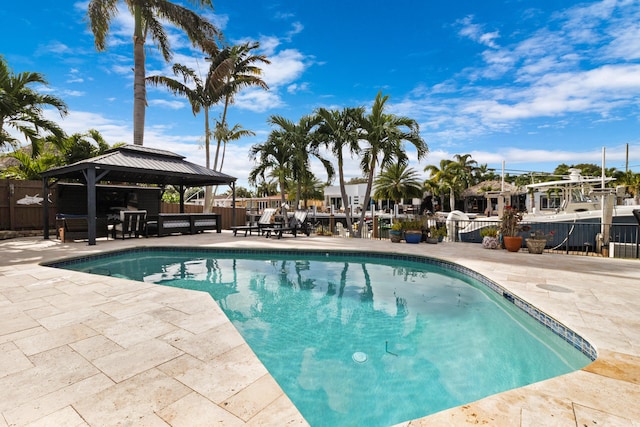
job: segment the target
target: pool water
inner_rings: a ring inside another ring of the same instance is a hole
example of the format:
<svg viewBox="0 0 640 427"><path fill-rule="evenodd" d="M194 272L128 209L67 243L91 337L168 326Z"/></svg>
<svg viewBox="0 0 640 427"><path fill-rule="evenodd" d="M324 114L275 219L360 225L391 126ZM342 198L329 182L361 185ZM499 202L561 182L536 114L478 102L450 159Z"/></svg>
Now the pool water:
<svg viewBox="0 0 640 427"><path fill-rule="evenodd" d="M463 274L428 263L330 254L297 256L293 255L150 251L115 256L64 266L71 269L209 292L311 426L388 426L474 401L483 397L577 370L587 365L590 359L484 285Z"/></svg>

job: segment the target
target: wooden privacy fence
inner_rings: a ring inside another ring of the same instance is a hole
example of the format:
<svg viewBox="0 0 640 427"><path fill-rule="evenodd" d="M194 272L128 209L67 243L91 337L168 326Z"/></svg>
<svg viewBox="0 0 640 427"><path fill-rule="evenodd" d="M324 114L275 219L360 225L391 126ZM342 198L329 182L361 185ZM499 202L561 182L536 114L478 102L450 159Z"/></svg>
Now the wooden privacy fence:
<svg viewBox="0 0 640 427"><path fill-rule="evenodd" d="M43 225L43 186L42 181L12 180L0 179L0 230L41 230ZM52 186L49 191L49 227L55 229L57 209L56 205L57 197L57 186ZM229 229L233 224L232 208L214 207L213 212L221 214L222 228ZM179 204L166 203L162 202L160 213L179 213L180 209ZM246 208L236 208L236 224L245 224ZM202 213L203 207L199 205L184 205L184 213Z"/></svg>
<svg viewBox="0 0 640 427"><path fill-rule="evenodd" d="M56 188L51 188L49 195L43 195L43 186L42 181L10 180L4 179L0 181L0 230L29 230L42 229L43 223L43 203L44 197L49 197L50 202L49 209L49 225L52 229L55 225L56 204Z"/></svg>

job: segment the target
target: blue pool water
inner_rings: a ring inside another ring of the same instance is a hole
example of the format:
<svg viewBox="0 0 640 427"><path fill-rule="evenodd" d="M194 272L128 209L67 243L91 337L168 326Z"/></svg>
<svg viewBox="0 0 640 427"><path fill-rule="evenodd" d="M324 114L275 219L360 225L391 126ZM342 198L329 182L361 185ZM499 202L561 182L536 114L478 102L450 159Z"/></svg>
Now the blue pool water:
<svg viewBox="0 0 640 427"><path fill-rule="evenodd" d="M486 396L580 369L589 363L590 359L485 285L459 272L429 263L352 254L245 253L190 251L173 252L145 250L67 264L64 268L209 292L276 380L312 426L387 426L474 401Z"/></svg>

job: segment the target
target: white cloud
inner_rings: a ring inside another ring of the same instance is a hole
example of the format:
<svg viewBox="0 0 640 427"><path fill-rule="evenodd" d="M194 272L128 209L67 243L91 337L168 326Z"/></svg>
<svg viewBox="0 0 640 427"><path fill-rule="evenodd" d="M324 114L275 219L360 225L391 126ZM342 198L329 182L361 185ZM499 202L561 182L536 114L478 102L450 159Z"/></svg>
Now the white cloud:
<svg viewBox="0 0 640 427"><path fill-rule="evenodd" d="M83 91L71 90L64 90L63 93L64 96L78 97L83 96L87 93Z"/></svg>
<svg viewBox="0 0 640 427"><path fill-rule="evenodd" d="M270 57L275 54L277 48L281 43L277 37L273 36L262 36L259 40L260 45L260 49L265 55Z"/></svg>
<svg viewBox="0 0 640 427"><path fill-rule="evenodd" d="M167 108L173 110L177 110L185 108L187 106L185 102L180 101L176 100L173 101L161 99L151 99L147 101L150 106L154 106L162 108Z"/></svg>
<svg viewBox="0 0 640 427"><path fill-rule="evenodd" d="M264 112L270 109L281 107L284 103L276 92L272 91L266 91L256 88L250 88L243 91L236 96L234 106L240 108L256 112Z"/></svg>
<svg viewBox="0 0 640 427"><path fill-rule="evenodd" d="M460 26L459 35L486 46L493 48L497 48L499 46L494 41L500 37L498 31L489 32L485 32L482 25L473 23L474 17L475 16L469 15L460 20L456 23Z"/></svg>
<svg viewBox="0 0 640 427"><path fill-rule="evenodd" d="M310 85L306 82L305 82L298 84L299 83L294 83L288 86L287 88L287 92L291 94L295 94L295 93L307 91Z"/></svg>
<svg viewBox="0 0 640 427"><path fill-rule="evenodd" d="M272 88L288 84L299 78L308 66L305 61L306 59L302 53L294 49L285 49L268 58L272 63L263 66L263 79Z"/></svg>

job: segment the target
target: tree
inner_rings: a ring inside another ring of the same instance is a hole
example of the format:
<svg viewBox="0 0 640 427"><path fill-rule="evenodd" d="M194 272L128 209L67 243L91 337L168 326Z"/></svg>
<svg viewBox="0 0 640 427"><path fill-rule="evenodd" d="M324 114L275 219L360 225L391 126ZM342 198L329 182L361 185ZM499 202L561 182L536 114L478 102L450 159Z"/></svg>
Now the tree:
<svg viewBox="0 0 640 427"><path fill-rule="evenodd" d="M10 166L0 174L1 178L24 180L41 180L41 173L52 167L59 166L60 164L60 158L51 152L47 152L40 154L34 158L24 151L18 150L7 154L7 156L11 157L19 161L19 164Z"/></svg>
<svg viewBox="0 0 640 427"><path fill-rule="evenodd" d="M423 186L416 170L408 167L408 165L399 162L387 166L378 176L374 182L374 198L378 200L383 199L393 200L397 205L402 199L409 198L418 198L422 197Z"/></svg>
<svg viewBox="0 0 640 427"><path fill-rule="evenodd" d="M333 178L333 167L330 162L321 155L317 144L312 135L313 130L319 122L318 116L303 116L295 123L281 116L275 115L270 117L268 121L273 125L280 126L278 132L291 147L292 156L289 163L289 175L296 184L295 201L295 207L299 206L303 181L308 178L309 173L311 167L310 162L313 157L319 160L324 167L328 176L327 183Z"/></svg>
<svg viewBox="0 0 640 427"><path fill-rule="evenodd" d="M289 196L288 197L288 201L295 202L291 195L294 195L299 187L300 191L300 196L302 204L305 209L308 207L308 201L313 199L318 200L322 200L324 196L323 190L326 185L326 183L317 178L314 174L309 171L304 175L299 186L297 182L291 182L288 189Z"/></svg>
<svg viewBox="0 0 640 427"><path fill-rule="evenodd" d="M222 36L217 28L194 12L182 6L166 0L123 0L134 18L134 32L133 36L134 52L134 107L133 118L134 128L133 143L137 145L143 145L146 101L145 70L145 43L149 35L158 47L165 61L170 61L172 54L168 36L163 25L163 21L167 21L183 30L194 45L199 47L206 51L208 42ZM91 0L88 5L88 15L90 26L95 38L95 45L98 51L104 51L106 47L106 39L109 32L111 21L117 14L120 0ZM201 7L213 8L211 0L191 0L192 4Z"/></svg>
<svg viewBox="0 0 640 427"><path fill-rule="evenodd" d="M361 167L364 173L368 174L368 178L363 210L360 219L362 224L366 214L366 208L369 204L371 191L373 184L373 180L378 164L381 168L385 168L394 162L404 163L408 160L403 145L405 141L410 143L415 147L418 161L428 154L428 147L420 135L418 122L408 117L384 113L385 105L388 99L388 95L384 96L379 92L374 102L371 113L366 116L362 124L365 139L368 146L362 150Z"/></svg>
<svg viewBox="0 0 640 427"><path fill-rule="evenodd" d="M225 123L216 121L214 135L218 140L223 142L223 149L222 156L219 169L222 170L223 165L225 156L227 143L232 141L236 141L244 137L251 136L255 136L255 132L249 130L243 129L242 124L235 124L230 130Z"/></svg>
<svg viewBox="0 0 640 427"><path fill-rule="evenodd" d="M70 164L104 154L108 150L111 148L98 131L93 128L84 134L76 133L64 139L59 146L62 152L64 159L64 164Z"/></svg>
<svg viewBox="0 0 640 427"><path fill-rule="evenodd" d="M231 69L222 80L218 88L213 88L217 91L219 98L224 97L224 106L222 116L220 122L222 128L228 128L226 121L227 113L229 105L233 103L235 94L245 87L256 86L268 90L268 85L261 79L262 69L254 65L255 63L270 64L270 61L263 55L256 55L251 52L259 48L259 42L251 43L246 43L228 48L228 56L231 61ZM218 170L218 160L222 138L216 136L217 142L216 153L214 163L214 170L222 171L222 161Z"/></svg>
<svg viewBox="0 0 640 427"><path fill-rule="evenodd" d="M555 175L569 175L569 169L573 168L581 170L581 176L594 176L596 177L601 176L602 167L595 164L578 164L569 166L563 163L556 167L553 173Z"/></svg>
<svg viewBox="0 0 640 427"><path fill-rule="evenodd" d="M22 134L32 147L31 154L33 158L37 157L41 150L44 139L47 133L59 138L64 138L64 132L57 124L43 117L43 108L49 106L57 109L62 118L67 114L67 105L60 99L51 95L39 93L29 86L36 84L47 85L47 81L42 74L33 72L25 72L14 74L3 57L0 55L0 149L10 146L15 149L20 146L20 141L14 137L8 132L8 127Z"/></svg>
<svg viewBox="0 0 640 427"><path fill-rule="evenodd" d="M319 120L318 127L314 133L314 137L317 143L326 146L333 154L337 160L339 183L343 206L349 206L349 200L346 191L346 187L344 175L344 150L351 155L356 155L360 152L359 141L362 136L361 124L364 120L365 108L360 107L356 108L345 108L341 111L321 108L315 112ZM348 230L353 235L351 216L347 214L346 221Z"/></svg>
<svg viewBox="0 0 640 427"><path fill-rule="evenodd" d="M255 183L256 190L255 193L256 197L265 197L272 196L278 194L278 185L277 181L261 179Z"/></svg>
<svg viewBox="0 0 640 427"><path fill-rule="evenodd" d="M206 167L222 172L226 143L254 133L243 130L236 125L230 131L226 122L226 113L235 93L245 86L254 85L268 89L266 85L259 77L261 70L251 64L257 61L269 63L263 56L249 54L250 51L259 47L259 43L246 43L239 46L231 46L220 49L211 41L204 44L210 65L206 79L203 81L194 70L180 64L174 64L173 68L174 74L181 76L182 81L163 76L151 76L146 79L152 84L165 86L175 94L185 96L190 102L194 116L203 110L205 123L205 159ZM221 121L216 121L216 127L213 136L218 141L213 166L211 168L210 141L212 134L210 130L209 112L211 107L224 99L224 108ZM205 212L209 212L211 208L213 197L212 187L208 186L205 190ZM218 165L222 144L222 159Z"/></svg>
<svg viewBox="0 0 640 427"><path fill-rule="evenodd" d="M473 174L473 185L477 184L484 181L491 180L496 180L501 177L497 174L496 174L494 169L490 169L486 163L478 166L474 169Z"/></svg>
<svg viewBox="0 0 640 427"><path fill-rule="evenodd" d="M433 188L437 188L439 193L449 192L449 197L450 209L452 212L455 208L455 198L456 192L460 191L463 185L460 163L447 159L442 159L440 162L440 168L434 165L427 165L423 171L430 173L430 177L427 181L427 185Z"/></svg>
<svg viewBox="0 0 640 427"><path fill-rule="evenodd" d="M281 195L281 205L284 205L286 201L286 181L291 169L291 160L295 155L293 147L286 138L285 133L280 130L273 130L269 135L266 142L253 145L250 149L250 159L257 163L255 167L250 171L249 178L249 182L253 185L258 185L258 182L265 181L268 175L274 177L278 182Z"/></svg>
<svg viewBox="0 0 640 427"><path fill-rule="evenodd" d="M620 185L624 185L627 193L633 196L636 204L640 203L640 173L635 173L629 170L620 174L619 173L616 179L616 183Z"/></svg>
<svg viewBox="0 0 640 427"><path fill-rule="evenodd" d="M455 160L459 165L461 174L461 178L464 183L464 190L472 185L473 185L473 173L476 169L477 163L475 160L471 159L471 154L465 154L463 155L457 154L453 156Z"/></svg>

